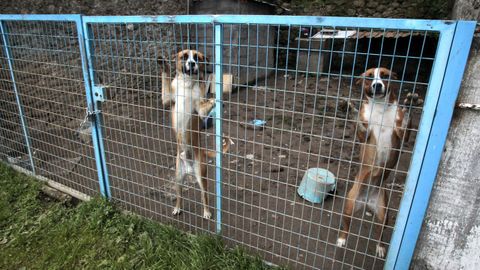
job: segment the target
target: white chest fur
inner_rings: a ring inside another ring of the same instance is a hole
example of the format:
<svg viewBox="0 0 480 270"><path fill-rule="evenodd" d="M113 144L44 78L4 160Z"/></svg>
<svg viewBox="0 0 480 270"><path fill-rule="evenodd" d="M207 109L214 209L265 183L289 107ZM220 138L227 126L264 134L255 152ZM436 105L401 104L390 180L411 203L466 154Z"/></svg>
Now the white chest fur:
<svg viewBox="0 0 480 270"><path fill-rule="evenodd" d="M397 102L391 103L393 104L369 100L369 102L363 105L365 106L363 111L362 120L368 123L368 130L369 136L375 136L377 152L375 161L376 165L384 166L389 157L389 154L392 149L392 138L396 122L398 105L397 107Z"/></svg>
<svg viewBox="0 0 480 270"><path fill-rule="evenodd" d="M175 116L172 124L176 131L177 132L182 132L186 131L189 126L191 117L199 103L201 98L201 93L199 85L197 81L192 80L189 76L185 76L179 75L172 82L172 89L175 89L175 107L173 112Z"/></svg>

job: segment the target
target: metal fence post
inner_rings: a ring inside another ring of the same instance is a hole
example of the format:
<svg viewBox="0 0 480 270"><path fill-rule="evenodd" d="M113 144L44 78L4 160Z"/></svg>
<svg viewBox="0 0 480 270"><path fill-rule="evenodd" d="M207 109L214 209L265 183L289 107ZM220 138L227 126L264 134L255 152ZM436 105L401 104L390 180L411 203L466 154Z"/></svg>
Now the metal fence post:
<svg viewBox="0 0 480 270"><path fill-rule="evenodd" d="M223 70L222 65L223 61L222 57L223 51L222 52L223 34L223 24L214 24L215 38L215 96L216 100L215 109L215 132L216 136L215 139L217 155L216 156L216 212L217 210L216 219L216 232L220 235L222 226L221 214L222 186L222 120L223 114L222 110L223 80Z"/></svg>
<svg viewBox="0 0 480 270"><path fill-rule="evenodd" d="M99 179L100 191L102 195L107 198L111 198L111 194L108 176L105 152L103 142L103 135L102 131L103 121L101 113L101 103L104 99L102 88L94 86L94 71L91 47L91 32L87 24L83 20L80 14L77 21L76 21L82 64L83 77L85 85L87 104L87 114L90 118L92 133L92 139L97 169L97 174Z"/></svg>
<svg viewBox="0 0 480 270"><path fill-rule="evenodd" d="M14 73L13 64L13 58L11 52L9 48L9 44L7 34L7 29L3 21L0 21L0 29L3 39L3 44L9 68L12 81L13 88L15 95L16 101L18 108L20 120L26 144L30 162L31 170L34 175L35 173L35 168L33 159L33 155L31 147L30 137L29 136L28 131L24 117L23 109L18 91Z"/></svg>
<svg viewBox="0 0 480 270"><path fill-rule="evenodd" d="M389 251L392 255L387 262L384 268L397 269L408 269L415 250L415 246L422 226L426 211L446 140L452 117L455 103L462 80L468 57L476 24L474 21L458 21L456 25L452 42L448 51L441 53L448 54L448 57L444 77L438 79L441 83L441 89L432 124L432 128L426 150L420 170L419 179L416 186L411 190L414 194L408 207L409 211L404 224L400 224L397 217L396 231L400 226L401 232L392 234L392 245L397 244L398 246L391 247ZM416 160L412 159L412 163Z"/></svg>

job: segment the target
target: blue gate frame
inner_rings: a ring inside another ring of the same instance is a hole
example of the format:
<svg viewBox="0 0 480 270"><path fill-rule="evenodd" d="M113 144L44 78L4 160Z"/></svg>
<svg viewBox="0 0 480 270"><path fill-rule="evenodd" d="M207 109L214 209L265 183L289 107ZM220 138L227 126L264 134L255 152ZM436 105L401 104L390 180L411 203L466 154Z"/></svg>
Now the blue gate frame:
<svg viewBox="0 0 480 270"><path fill-rule="evenodd" d="M411 261L435 179L453 112L455 102L461 84L476 23L471 21L451 21L363 18L288 16L260 16L216 15L183 16L93 16L71 15L0 15L0 24L12 81L16 90L12 58L8 51L8 41L3 22L8 21L67 21L76 23L78 34L87 102L87 107L92 117L92 135L101 195L110 198L110 192L102 133L102 117L99 103L102 99L101 87L94 85L94 70L89 39L89 24L100 23L205 23L215 25L215 72L216 110L216 150L221 153L222 117L221 112L222 94L222 24L262 24L342 27L360 27L402 30L438 31L439 37L438 46L428 88L411 164L405 185L405 188L386 260L385 269L407 269ZM217 232L221 234L221 199L222 155L217 155L216 164L216 196L217 214L216 225ZM17 104L20 109L21 122L31 159L28 134L21 111L21 102L16 94Z"/></svg>

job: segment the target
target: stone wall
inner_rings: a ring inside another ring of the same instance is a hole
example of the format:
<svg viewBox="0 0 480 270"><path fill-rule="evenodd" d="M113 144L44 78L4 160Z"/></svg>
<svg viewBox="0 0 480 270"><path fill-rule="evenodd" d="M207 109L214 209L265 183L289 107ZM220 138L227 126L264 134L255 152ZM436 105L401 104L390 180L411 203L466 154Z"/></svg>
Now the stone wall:
<svg viewBox="0 0 480 270"><path fill-rule="evenodd" d="M292 0L290 1L268 1L274 2L284 8L291 10L292 14L304 15L333 16L377 17L390 18L416 18L439 19L448 19L453 6L453 0L378 0L374 1L362 0Z"/></svg>
<svg viewBox="0 0 480 270"><path fill-rule="evenodd" d="M411 18L448 19L453 6L453 0L339 0L261 0L276 5L275 14L306 15L329 16L351 16L374 17ZM2 0L0 4L0 13L42 14L65 13L63 14L79 13L89 15L135 15L188 14L187 3L193 4L196 0L184 1L160 0L146 0L142 1L134 0L114 0L110 1L92 0L74 0L70 1L46 0ZM241 10L242 2L238 5Z"/></svg>
<svg viewBox="0 0 480 270"><path fill-rule="evenodd" d="M179 1L163 0L113 0L109 1L93 0L7 0L2 0L0 3L0 13L13 14L73 14L96 15L159 15L186 14L187 8L186 4L178 4Z"/></svg>

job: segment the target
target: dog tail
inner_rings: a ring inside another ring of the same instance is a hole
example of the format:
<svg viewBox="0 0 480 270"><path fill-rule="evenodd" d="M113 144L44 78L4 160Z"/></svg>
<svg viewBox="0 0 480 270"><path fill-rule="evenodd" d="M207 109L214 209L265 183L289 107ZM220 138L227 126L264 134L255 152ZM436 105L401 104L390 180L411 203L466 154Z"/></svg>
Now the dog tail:
<svg viewBox="0 0 480 270"><path fill-rule="evenodd" d="M223 139L223 146L222 153L226 153L229 149L231 144L232 146L234 143L230 137L225 136ZM206 153L207 158L215 158L217 153L218 152L211 150L207 150Z"/></svg>

